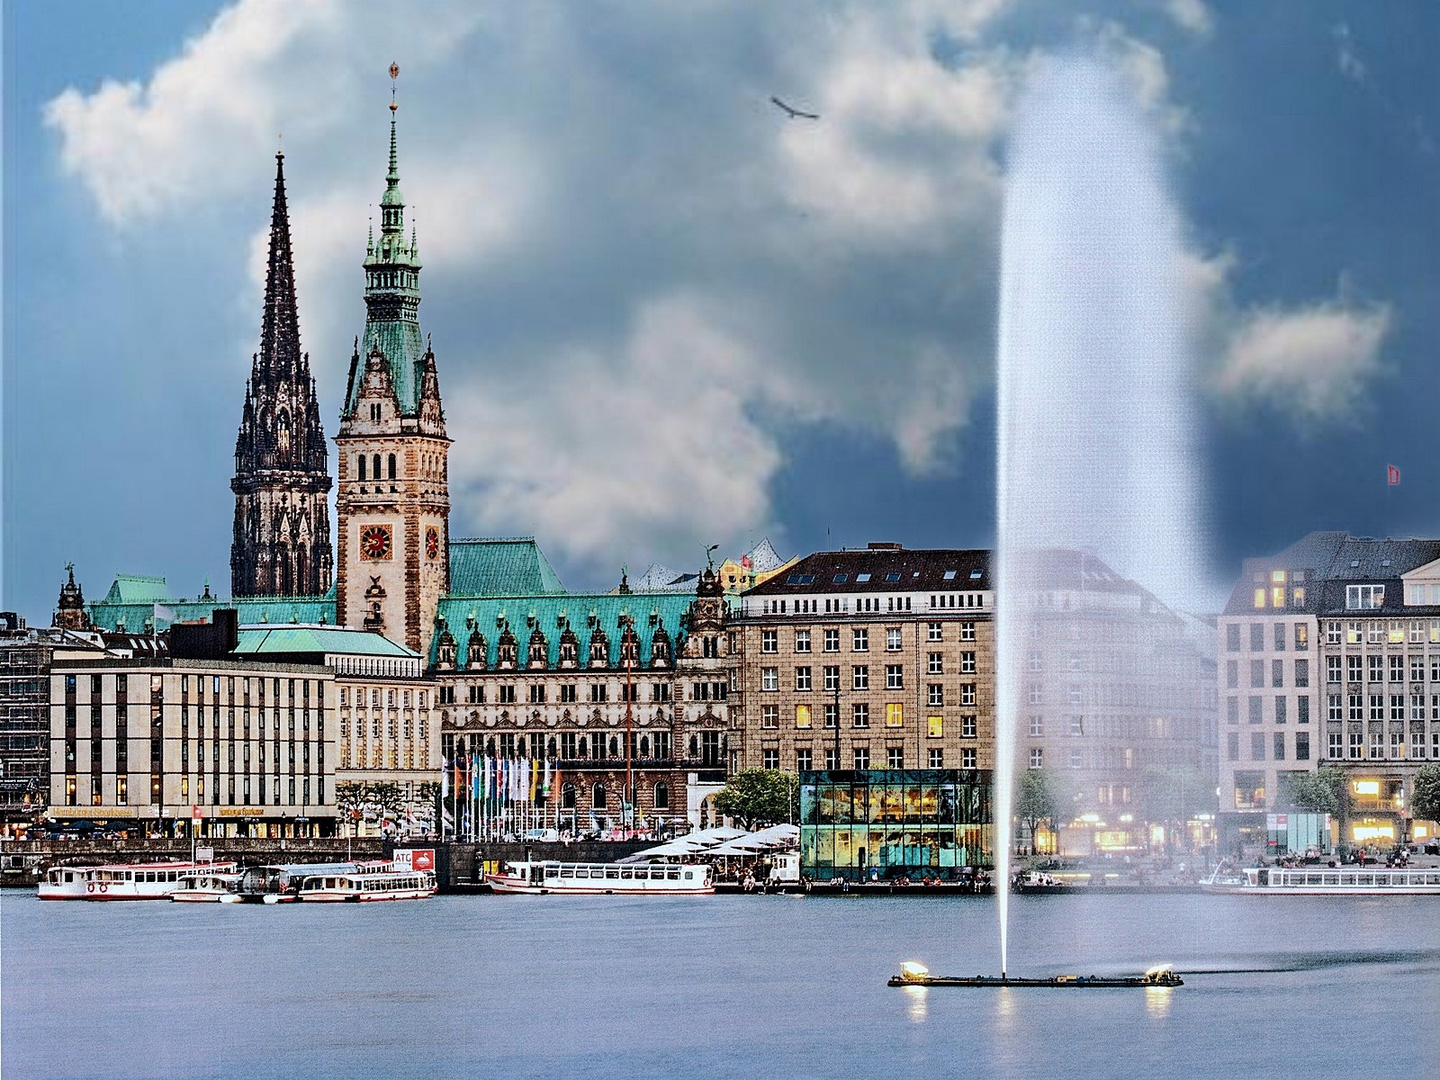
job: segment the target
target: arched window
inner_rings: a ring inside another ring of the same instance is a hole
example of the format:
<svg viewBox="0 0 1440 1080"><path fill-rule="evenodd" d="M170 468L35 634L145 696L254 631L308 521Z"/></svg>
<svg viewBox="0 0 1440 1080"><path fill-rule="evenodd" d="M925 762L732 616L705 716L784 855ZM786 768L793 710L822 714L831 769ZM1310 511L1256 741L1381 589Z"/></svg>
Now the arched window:
<svg viewBox="0 0 1440 1080"><path fill-rule="evenodd" d="M373 473L373 477L377 480L381 479L381 455L377 453L372 457Z"/></svg>
<svg viewBox="0 0 1440 1080"><path fill-rule="evenodd" d="M396 479L397 473L396 454L390 454L388 457L388 478L392 480Z"/></svg>
<svg viewBox="0 0 1440 1080"><path fill-rule="evenodd" d="M366 457L363 453L358 455L358 479L364 482L367 478L367 464Z"/></svg>
<svg viewBox="0 0 1440 1080"><path fill-rule="evenodd" d="M592 806L598 810L607 808L607 794L605 785L598 783L593 786L592 801Z"/></svg>
<svg viewBox="0 0 1440 1080"><path fill-rule="evenodd" d="M670 806L669 797L668 784L664 782L657 782L654 787L653 800L653 807L657 810L668 810Z"/></svg>
<svg viewBox="0 0 1440 1080"><path fill-rule="evenodd" d="M566 783L562 786L561 799L561 809L572 810L576 809L576 786L572 783Z"/></svg>

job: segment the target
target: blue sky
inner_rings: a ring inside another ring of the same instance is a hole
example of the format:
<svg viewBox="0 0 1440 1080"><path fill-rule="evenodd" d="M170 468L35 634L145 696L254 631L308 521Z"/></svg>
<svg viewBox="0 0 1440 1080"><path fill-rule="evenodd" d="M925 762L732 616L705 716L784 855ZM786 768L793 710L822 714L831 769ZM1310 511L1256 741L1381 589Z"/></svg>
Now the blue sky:
<svg viewBox="0 0 1440 1080"><path fill-rule="evenodd" d="M303 332L332 436L351 338L363 327L361 260L369 208L383 189L389 61L400 63L400 167L423 258L421 320L434 339L451 432L454 535L536 534L569 585L612 585L621 563L693 567L710 541L736 552L767 533L784 554L887 538L913 545L986 546L994 539L994 328L1004 147L1013 104L1037 55L1079 47L1099 51L1127 73L1162 137L1192 263L1206 504L1215 579L1315 528L1369 535L1440 535L1440 475L1434 454L1440 170L1440 76L1430 61L1440 24L1434 5L1216 3L1186 0L1075 5L996 0L870 4L432 4L405 21L380 4L134 3L23 3L4 6L4 375L3 604L40 621L50 612L67 560L92 597L120 570L166 574L180 595L228 585L232 454L250 353L258 346L263 257L277 133L283 130ZM786 121L767 103L772 92L817 109L821 122ZM1404 470L1400 488L1385 485L1387 462Z"/></svg>

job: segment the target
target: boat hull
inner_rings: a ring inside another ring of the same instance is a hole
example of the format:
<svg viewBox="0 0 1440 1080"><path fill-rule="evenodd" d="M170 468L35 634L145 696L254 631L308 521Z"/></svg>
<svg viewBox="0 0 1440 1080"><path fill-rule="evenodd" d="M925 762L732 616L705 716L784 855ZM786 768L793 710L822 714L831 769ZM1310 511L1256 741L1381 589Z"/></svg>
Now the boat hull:
<svg viewBox="0 0 1440 1080"><path fill-rule="evenodd" d="M923 977L891 976L888 986L954 987L1035 988L1169 988L1183 985L1183 980L1177 975L1171 974L1161 978L1148 978L1143 976L1121 977L1079 976L1062 976L1044 979L1008 978L992 976L958 977L927 976Z"/></svg>

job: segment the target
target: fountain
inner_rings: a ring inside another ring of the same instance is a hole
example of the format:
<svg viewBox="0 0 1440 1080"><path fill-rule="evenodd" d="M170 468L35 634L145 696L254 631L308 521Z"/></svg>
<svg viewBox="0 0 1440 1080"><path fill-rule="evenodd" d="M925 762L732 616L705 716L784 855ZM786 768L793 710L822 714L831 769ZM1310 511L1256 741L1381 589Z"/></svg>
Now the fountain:
<svg viewBox="0 0 1440 1080"><path fill-rule="evenodd" d="M1024 676L1042 593L1038 554L1056 549L1093 552L1170 602L1185 601L1198 586L1201 540L1195 516L1188 335L1181 220L1168 195L1155 123L1117 67L1097 58L1053 58L1038 65L1018 110L1009 148L1002 240L998 354L995 844L1002 980L1008 977L1008 903L1018 724L1026 706L1037 702Z"/></svg>

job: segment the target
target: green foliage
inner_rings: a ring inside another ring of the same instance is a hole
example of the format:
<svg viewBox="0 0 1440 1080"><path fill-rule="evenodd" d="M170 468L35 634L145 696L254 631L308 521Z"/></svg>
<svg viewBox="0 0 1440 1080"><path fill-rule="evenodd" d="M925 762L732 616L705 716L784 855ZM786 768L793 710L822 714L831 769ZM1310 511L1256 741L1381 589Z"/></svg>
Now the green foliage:
<svg viewBox="0 0 1440 1080"><path fill-rule="evenodd" d="M1055 782L1049 771L1044 769L1028 769L1021 773L1015 796L1015 814L1029 830L1032 852L1035 846L1038 830L1042 824L1048 824L1054 830L1059 809Z"/></svg>
<svg viewBox="0 0 1440 1080"><path fill-rule="evenodd" d="M798 777L779 770L752 768L738 771L715 798L718 812L737 820L746 829L798 820Z"/></svg>
<svg viewBox="0 0 1440 1080"><path fill-rule="evenodd" d="M1440 821L1440 764L1427 764L1418 770L1414 778L1411 805L1411 813L1414 818L1435 821Z"/></svg>
<svg viewBox="0 0 1440 1080"><path fill-rule="evenodd" d="M1344 820L1349 814L1351 802L1349 782L1342 769L1326 766L1313 773L1293 774L1287 777L1283 796L1295 809L1320 813L1328 813L1339 820Z"/></svg>

